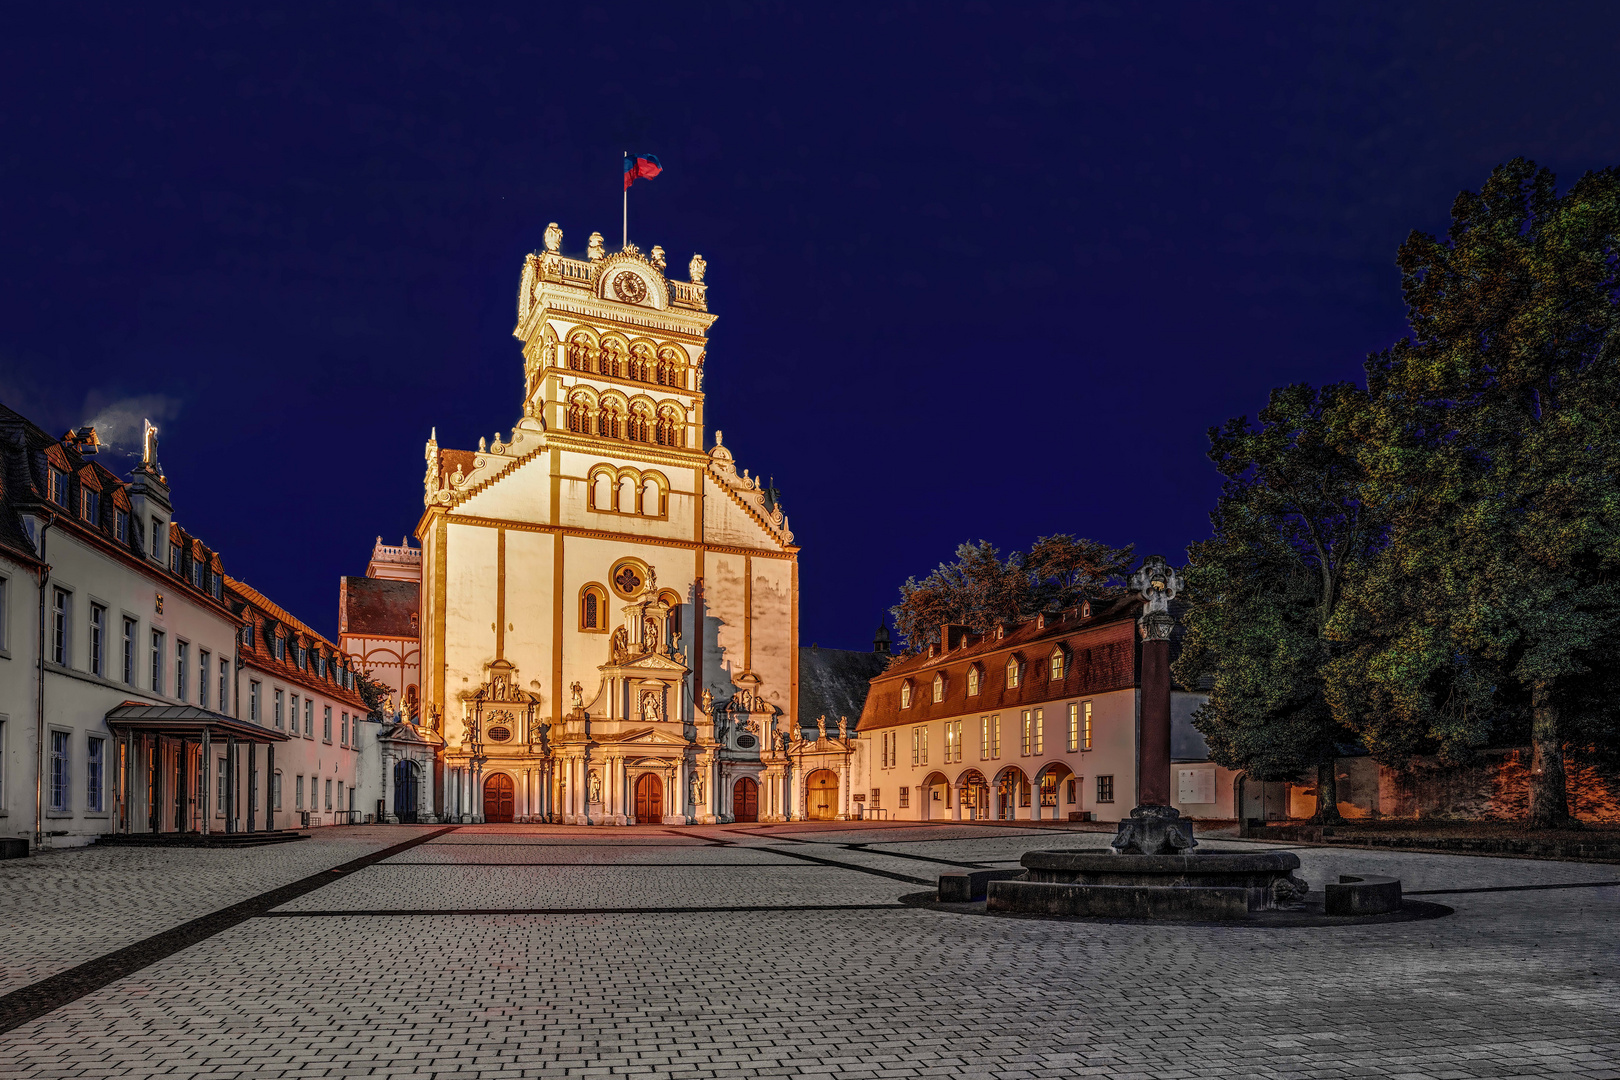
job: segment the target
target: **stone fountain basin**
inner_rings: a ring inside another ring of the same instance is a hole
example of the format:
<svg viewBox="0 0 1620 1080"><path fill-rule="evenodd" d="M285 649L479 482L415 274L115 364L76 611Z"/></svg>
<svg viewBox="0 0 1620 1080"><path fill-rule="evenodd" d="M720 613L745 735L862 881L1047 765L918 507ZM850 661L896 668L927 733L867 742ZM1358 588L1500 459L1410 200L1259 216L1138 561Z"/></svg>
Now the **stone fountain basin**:
<svg viewBox="0 0 1620 1080"><path fill-rule="evenodd" d="M1133 903L1165 904L1172 908L1219 898L1234 909L1257 911L1275 907L1273 887L1278 880L1287 878L1301 866L1297 855L1287 852L1173 855L1122 855L1092 850L1049 850L1028 852L1021 859L1030 885L1107 886L1109 893L1127 889L1139 898ZM1221 890L1221 893L1185 894L1178 897L1156 892L1149 894L1140 890L1191 890ZM1123 892L1097 900L1109 904L1128 903ZM1043 888L1016 891L1045 896L1052 890Z"/></svg>

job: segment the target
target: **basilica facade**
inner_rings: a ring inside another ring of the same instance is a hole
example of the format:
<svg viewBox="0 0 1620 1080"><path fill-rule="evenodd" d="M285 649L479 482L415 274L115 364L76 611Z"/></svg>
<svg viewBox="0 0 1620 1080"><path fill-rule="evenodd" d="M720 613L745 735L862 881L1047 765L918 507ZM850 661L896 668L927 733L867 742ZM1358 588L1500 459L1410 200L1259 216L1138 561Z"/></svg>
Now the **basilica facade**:
<svg viewBox="0 0 1620 1080"><path fill-rule="evenodd" d="M421 686L425 725L444 737L437 812L451 821L550 821L568 824L696 823L783 819L804 805L792 751L805 740L795 711L799 662L797 548L777 493L736 463L718 431L708 434L704 388L709 310L702 257L692 256L686 281L670 278L663 249L607 251L596 233L582 259L563 254L561 231L554 223L522 267L517 309L523 394L507 415L516 420L470 450L426 445L425 510L416 531L421 547Z"/></svg>

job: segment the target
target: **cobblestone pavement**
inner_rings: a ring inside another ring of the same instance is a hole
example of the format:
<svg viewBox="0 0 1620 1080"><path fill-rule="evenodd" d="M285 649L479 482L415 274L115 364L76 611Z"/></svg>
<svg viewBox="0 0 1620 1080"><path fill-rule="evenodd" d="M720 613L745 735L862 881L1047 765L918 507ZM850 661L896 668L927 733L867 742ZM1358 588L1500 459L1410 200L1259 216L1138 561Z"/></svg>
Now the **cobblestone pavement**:
<svg viewBox="0 0 1620 1080"><path fill-rule="evenodd" d="M1340 872L1392 873L1456 912L1441 920L1327 929L1096 924L936 913L897 904L949 867L1010 866L1032 847L1102 848L1107 833L967 824L676 828L463 827L440 835L219 931L0 1036L0 1076L234 1076L1111 1077L1620 1077L1620 886L1620 866L1326 848L1294 848L1313 886ZM309 842L243 851L95 848L0 864L0 993L34 983L202 915L435 831L429 827L320 829ZM1211 849L1255 850L1263 845L1208 840Z"/></svg>

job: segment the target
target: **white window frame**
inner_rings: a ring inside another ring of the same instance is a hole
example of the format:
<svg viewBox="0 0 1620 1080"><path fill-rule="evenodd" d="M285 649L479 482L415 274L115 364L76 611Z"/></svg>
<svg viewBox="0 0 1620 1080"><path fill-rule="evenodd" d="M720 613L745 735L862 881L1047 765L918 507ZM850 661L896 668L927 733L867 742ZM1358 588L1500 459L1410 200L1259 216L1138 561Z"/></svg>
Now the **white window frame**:
<svg viewBox="0 0 1620 1080"><path fill-rule="evenodd" d="M140 636L140 627L139 620L127 614L121 614L121 621L124 637L123 674L125 683L134 687L137 683L138 659L138 647Z"/></svg>
<svg viewBox="0 0 1620 1080"><path fill-rule="evenodd" d="M166 651L166 633L154 627L151 632L151 666L152 690L155 695L163 696L165 683Z"/></svg>
<svg viewBox="0 0 1620 1080"><path fill-rule="evenodd" d="M90 634L90 672L99 677L105 678L106 638L108 607L104 605L91 602Z"/></svg>
<svg viewBox="0 0 1620 1080"><path fill-rule="evenodd" d="M72 659L72 619L73 591L61 585L53 585L51 605L51 638L49 643L51 662L63 667L70 667Z"/></svg>
<svg viewBox="0 0 1620 1080"><path fill-rule="evenodd" d="M259 680L250 680L249 718L250 722L261 723L261 706L262 684Z"/></svg>
<svg viewBox="0 0 1620 1080"><path fill-rule="evenodd" d="M53 726L48 732L51 747L48 753L47 800L48 812L54 815L71 814L71 756L72 730ZM58 773L60 767L60 779Z"/></svg>
<svg viewBox="0 0 1620 1080"><path fill-rule="evenodd" d="M942 672L936 672L932 684L932 702L939 703L943 701L945 690L945 678Z"/></svg>
<svg viewBox="0 0 1620 1080"><path fill-rule="evenodd" d="M212 666L212 652L200 649L198 660L199 681L198 686L198 707L208 709L208 691L209 683L213 675Z"/></svg>
<svg viewBox="0 0 1620 1080"><path fill-rule="evenodd" d="M108 757L107 752L108 740L104 737L89 733L86 742L86 812L97 814L105 813L105 801Z"/></svg>
<svg viewBox="0 0 1620 1080"><path fill-rule="evenodd" d="M188 679L187 664L189 657L189 642L177 637L175 644L175 698L185 702L188 690L187 683Z"/></svg>
<svg viewBox="0 0 1620 1080"><path fill-rule="evenodd" d="M1006 669L1006 689L1017 689L1021 684L1021 665L1016 656L1008 658Z"/></svg>

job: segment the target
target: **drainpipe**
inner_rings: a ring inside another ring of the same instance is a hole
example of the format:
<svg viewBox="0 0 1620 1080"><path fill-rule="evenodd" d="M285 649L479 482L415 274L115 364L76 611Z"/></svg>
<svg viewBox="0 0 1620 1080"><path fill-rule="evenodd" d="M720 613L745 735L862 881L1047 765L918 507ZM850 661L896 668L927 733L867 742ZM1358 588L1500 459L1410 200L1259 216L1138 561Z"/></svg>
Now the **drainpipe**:
<svg viewBox="0 0 1620 1080"><path fill-rule="evenodd" d="M37 852L44 844L43 821L43 773L45 765L44 737L46 732L45 717L45 676L47 592L51 567L44 561L46 553L46 533L55 523L55 514L45 517L39 531L39 559L38 676L36 728L36 796L35 846Z"/></svg>

